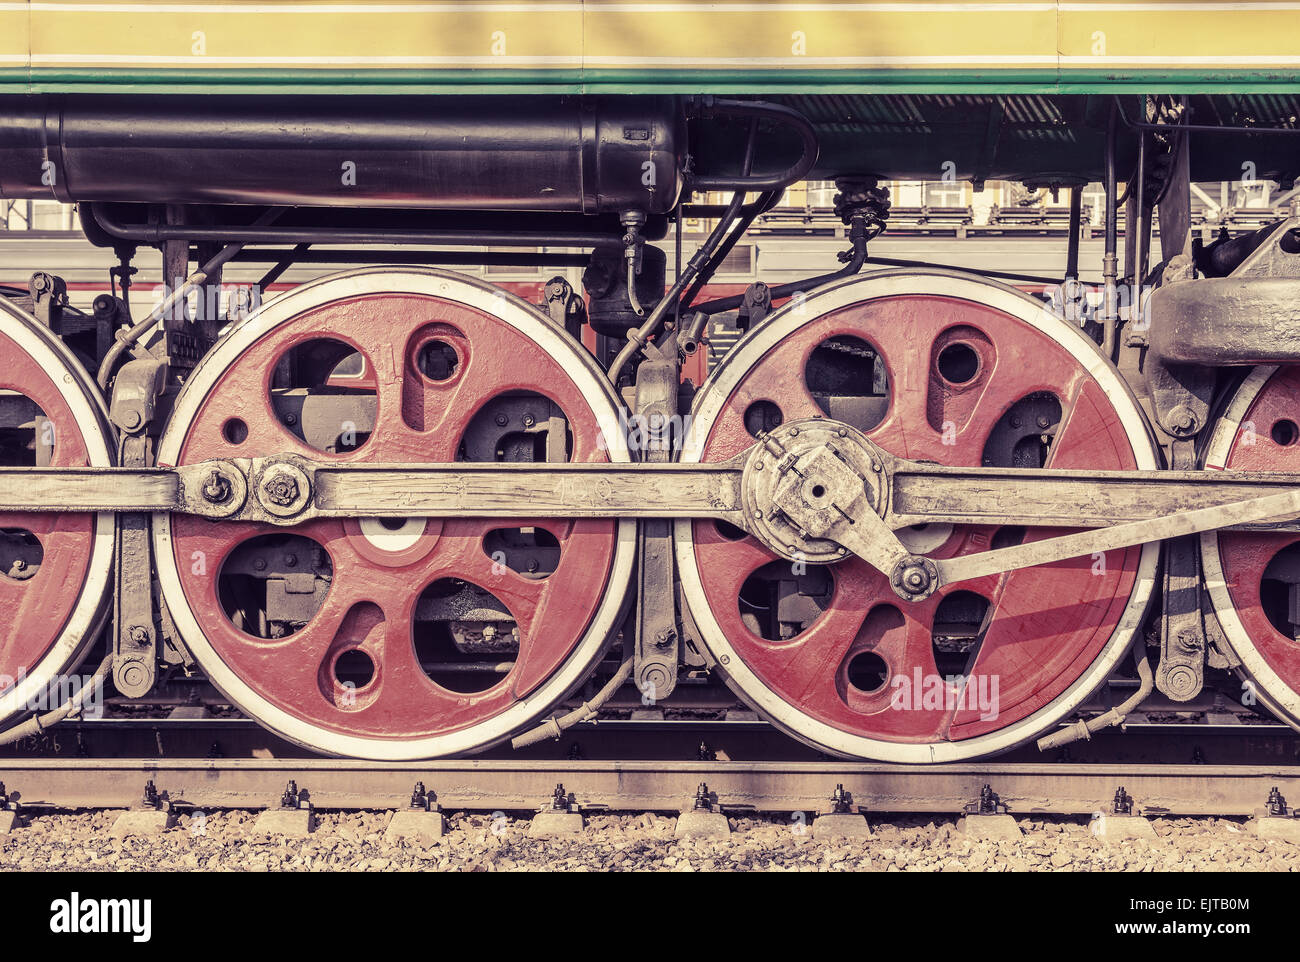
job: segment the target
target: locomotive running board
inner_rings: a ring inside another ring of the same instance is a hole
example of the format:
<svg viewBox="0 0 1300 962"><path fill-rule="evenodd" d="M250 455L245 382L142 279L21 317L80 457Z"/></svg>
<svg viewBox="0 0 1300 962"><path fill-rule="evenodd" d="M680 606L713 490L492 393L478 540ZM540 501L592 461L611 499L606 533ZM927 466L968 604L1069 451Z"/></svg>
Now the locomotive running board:
<svg viewBox="0 0 1300 962"><path fill-rule="evenodd" d="M915 601L929 596L939 585L1210 530L1250 528L1300 532L1300 487L1294 474L1196 471L1090 471L949 467L894 458L847 425L822 418L783 424L736 458L715 464L383 464L318 462L295 456L205 462L174 468L0 468L0 512L180 512L221 519L291 525L322 517L644 518L717 519L743 529L783 557L811 563L833 562L851 551L889 576L899 597ZM922 524L965 524L1092 529L949 559L932 559L909 552L895 532Z"/></svg>

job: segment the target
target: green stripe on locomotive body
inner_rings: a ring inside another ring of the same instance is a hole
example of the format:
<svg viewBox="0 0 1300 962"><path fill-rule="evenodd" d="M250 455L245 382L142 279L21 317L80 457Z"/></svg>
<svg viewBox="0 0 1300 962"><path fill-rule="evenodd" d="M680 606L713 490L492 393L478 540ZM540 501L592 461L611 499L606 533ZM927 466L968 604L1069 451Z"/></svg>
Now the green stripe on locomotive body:
<svg viewBox="0 0 1300 962"><path fill-rule="evenodd" d="M1300 88L1300 2L1193 0L841 0L682 2L678 0L544 0L497 2L473 0L282 0L273 4L228 0L169 0L165 3L113 0L0 0L0 92L46 92L405 93L541 92L662 93L1109 93L1119 91L1293 91Z"/></svg>
<svg viewBox="0 0 1300 962"><path fill-rule="evenodd" d="M144 93L345 94L601 93L620 94L659 93L769 94L774 93L1038 93L1101 94L1119 92L1239 92L1243 93L1300 92L1300 71L1214 70L1037 71L1033 70L822 70L792 71L680 70L656 72L611 70L377 70L172 69L148 71L98 68L52 69L0 68L0 93Z"/></svg>

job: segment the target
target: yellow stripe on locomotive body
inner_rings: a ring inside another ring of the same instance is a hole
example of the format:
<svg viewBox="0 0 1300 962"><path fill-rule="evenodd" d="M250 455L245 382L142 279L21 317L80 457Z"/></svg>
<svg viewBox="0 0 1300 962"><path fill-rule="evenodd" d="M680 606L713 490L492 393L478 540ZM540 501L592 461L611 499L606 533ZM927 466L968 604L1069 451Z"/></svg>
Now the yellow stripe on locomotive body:
<svg viewBox="0 0 1300 962"><path fill-rule="evenodd" d="M283 90L324 84L376 91L474 91L488 86L577 91L898 90L970 90L973 84L1006 90L1114 90L1130 85L1265 87L1295 86L1300 75L1300 3L1179 0L1056 2L930 2L699 2L599 0L568 2L288 0L258 3L216 0L114 2L0 2L0 90L20 91L180 89Z"/></svg>

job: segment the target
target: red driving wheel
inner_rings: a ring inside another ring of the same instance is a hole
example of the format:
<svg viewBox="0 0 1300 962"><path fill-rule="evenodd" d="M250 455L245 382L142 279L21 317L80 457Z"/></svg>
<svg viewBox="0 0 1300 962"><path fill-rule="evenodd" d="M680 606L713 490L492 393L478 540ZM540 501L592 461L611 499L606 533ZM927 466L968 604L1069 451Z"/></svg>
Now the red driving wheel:
<svg viewBox="0 0 1300 962"><path fill-rule="evenodd" d="M605 520L321 519L286 528L172 516L166 545L201 664L240 708L288 737L321 751L375 757L426 757L485 748L537 717L586 675L609 635L627 578L618 522ZM605 445L600 426L615 416L612 398L582 350L528 306L478 282L430 271L371 271L320 282L254 314L195 375L160 448L174 464L289 453L327 461L417 464L479 459L601 461L627 454Z"/></svg>
<svg viewBox="0 0 1300 962"><path fill-rule="evenodd" d="M1243 679L1242 701L1247 704L1262 702L1293 727L1300 727L1300 627L1295 621L1300 588L1300 533L1258 531L1209 532L1201 537L1205 582L1221 626L1242 664L1237 669ZM1300 392L1300 371L1292 367L1260 367L1250 373L1230 401L1212 436L1204 457L1210 469L1289 472L1300 472L1300 413L1296 407Z"/></svg>
<svg viewBox="0 0 1300 962"><path fill-rule="evenodd" d="M112 559L113 517L84 514L0 512L0 662L0 728L7 719L60 704L68 685L58 683L57 676L75 666L103 621ZM112 465L113 437L93 384L83 369L59 341L34 320L0 300L0 410L0 464L13 467L30 466L76 467Z"/></svg>
<svg viewBox="0 0 1300 962"><path fill-rule="evenodd" d="M933 761L985 754L1026 740L1065 714L1101 680L1099 668L1114 664L1127 646L1150 585L1151 550L1137 547L948 585L916 605L899 600L885 576L854 556L825 567L779 561L755 539L711 521L679 526L679 554L692 610L705 627L706 641L737 691L795 735L837 754L901 761ZM950 465L1117 469L1155 466L1136 404L1080 332L1045 314L1035 302L1007 288L952 274L890 273L849 281L787 306L742 340L705 385L695 416L687 456L707 463L729 459L753 444L757 430L804 417L834 417L852 424L883 449L902 458ZM943 559L1065 532L981 526L932 526L898 533L912 551Z"/></svg>

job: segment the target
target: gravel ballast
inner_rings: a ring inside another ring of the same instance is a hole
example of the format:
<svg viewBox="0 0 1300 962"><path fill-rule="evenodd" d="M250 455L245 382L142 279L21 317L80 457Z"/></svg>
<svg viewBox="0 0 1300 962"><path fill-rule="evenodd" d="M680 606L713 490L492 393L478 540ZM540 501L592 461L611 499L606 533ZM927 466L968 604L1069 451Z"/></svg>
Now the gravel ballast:
<svg viewBox="0 0 1300 962"><path fill-rule="evenodd" d="M0 839L0 870L201 871L763 871L1289 871L1300 869L1300 843L1256 837L1242 819L1196 818L1155 820L1156 841L1111 843L1095 837L1086 818L1028 817L1018 820L1025 836L1016 841L971 841L956 831L951 818L871 817L872 838L817 840L801 820L775 816L732 818L729 838L674 838L675 817L649 814L591 815L581 836L539 839L527 837L528 816L451 813L444 837L429 844L383 841L391 812L318 812L316 830L307 838L282 838L253 833L255 812L233 811L181 815L175 827L158 836L114 838L109 833L118 812L31 814L28 825Z"/></svg>

